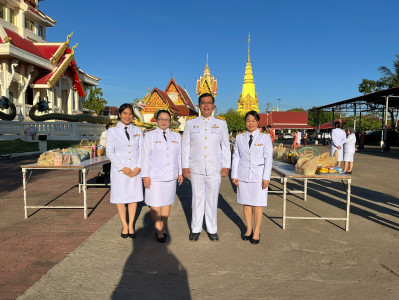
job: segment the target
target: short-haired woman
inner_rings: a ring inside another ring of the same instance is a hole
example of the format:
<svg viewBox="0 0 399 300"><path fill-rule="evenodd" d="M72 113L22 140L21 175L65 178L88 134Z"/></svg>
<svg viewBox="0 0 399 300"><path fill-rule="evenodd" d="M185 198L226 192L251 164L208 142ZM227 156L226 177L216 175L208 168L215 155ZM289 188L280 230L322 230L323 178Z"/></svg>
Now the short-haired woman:
<svg viewBox="0 0 399 300"><path fill-rule="evenodd" d="M241 235L243 240L248 240L253 244L258 244L260 240L260 229L263 211L263 207L267 205L267 197L272 165L273 148L270 135L262 133L258 129L260 117L256 111L250 111L245 115L246 132L236 136L236 142L234 148L231 177L233 182L237 187L237 199L238 203L243 204L244 215L247 226L247 231ZM253 216L255 227L253 231L252 218Z"/></svg>
<svg viewBox="0 0 399 300"><path fill-rule="evenodd" d="M126 103L120 106L118 116L119 121L117 125L108 129L106 140L107 157L111 160L111 168L110 177L112 186L111 189L110 202L115 204L122 223L121 238L135 238L135 234L133 224L137 207L137 202L143 201L142 181L140 176L137 176L141 170L142 140L142 132L140 128L131 124L133 117L133 109L131 104ZM126 214L126 203L128 208L128 222Z"/></svg>
<svg viewBox="0 0 399 300"><path fill-rule="evenodd" d="M180 185L183 181L181 162L181 137L178 132L170 129L171 115L168 110L159 110L156 114L157 128L146 133L144 137L142 161L142 177L144 182L145 192L145 202L150 208L150 212L154 223L156 240L161 243L165 243L167 236L167 222L171 206L174 202L176 193L176 180Z"/></svg>
<svg viewBox="0 0 399 300"><path fill-rule="evenodd" d="M344 173L348 174L352 174L353 165L354 155L357 150L356 145L356 137L354 132L353 127L348 127L346 131L347 135L346 141L344 142L343 149L344 170Z"/></svg>

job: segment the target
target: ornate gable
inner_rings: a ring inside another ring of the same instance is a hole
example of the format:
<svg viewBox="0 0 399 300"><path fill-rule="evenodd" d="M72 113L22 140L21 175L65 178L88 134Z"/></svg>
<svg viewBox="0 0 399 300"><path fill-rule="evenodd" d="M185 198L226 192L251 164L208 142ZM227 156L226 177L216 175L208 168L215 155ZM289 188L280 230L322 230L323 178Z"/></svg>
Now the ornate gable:
<svg viewBox="0 0 399 300"><path fill-rule="evenodd" d="M165 91L165 92L169 97L175 105L185 105L177 88L174 82L172 82L167 88Z"/></svg>
<svg viewBox="0 0 399 300"><path fill-rule="evenodd" d="M143 114L152 114L156 112L157 110L162 108L165 107L166 104L157 91L153 91L144 110L143 109Z"/></svg>

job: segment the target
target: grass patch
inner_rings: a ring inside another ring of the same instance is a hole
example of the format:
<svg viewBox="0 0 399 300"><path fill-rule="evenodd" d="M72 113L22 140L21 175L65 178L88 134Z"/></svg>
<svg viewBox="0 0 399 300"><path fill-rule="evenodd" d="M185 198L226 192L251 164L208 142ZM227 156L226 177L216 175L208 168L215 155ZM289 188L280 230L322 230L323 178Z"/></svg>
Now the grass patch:
<svg viewBox="0 0 399 300"><path fill-rule="evenodd" d="M19 139L19 140L4 141L0 141L0 155L17 153L30 152L39 151L38 142L29 142L23 141ZM49 150L57 148L61 148L78 147L80 146L80 141L60 140L61 141L55 140L48 140L47 143L47 149Z"/></svg>

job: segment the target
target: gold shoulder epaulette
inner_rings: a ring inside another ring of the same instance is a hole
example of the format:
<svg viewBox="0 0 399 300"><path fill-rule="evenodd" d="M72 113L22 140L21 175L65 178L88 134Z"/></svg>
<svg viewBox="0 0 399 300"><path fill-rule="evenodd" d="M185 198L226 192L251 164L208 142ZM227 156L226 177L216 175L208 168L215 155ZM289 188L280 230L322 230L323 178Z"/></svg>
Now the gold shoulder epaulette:
<svg viewBox="0 0 399 300"><path fill-rule="evenodd" d="M155 128L150 128L145 131L148 132L155 130L157 127L153 127Z"/></svg>
<svg viewBox="0 0 399 300"><path fill-rule="evenodd" d="M240 134L242 134L246 132L244 131L240 131L242 132L238 132L237 135Z"/></svg>
<svg viewBox="0 0 399 300"><path fill-rule="evenodd" d="M196 118L196 116L190 116L189 118L188 116L186 120L190 120Z"/></svg>
<svg viewBox="0 0 399 300"><path fill-rule="evenodd" d="M214 117L221 120L225 120L225 118L220 116L219 116Z"/></svg>
<svg viewBox="0 0 399 300"><path fill-rule="evenodd" d="M180 132L178 130L174 128L170 128L170 130L178 133Z"/></svg>

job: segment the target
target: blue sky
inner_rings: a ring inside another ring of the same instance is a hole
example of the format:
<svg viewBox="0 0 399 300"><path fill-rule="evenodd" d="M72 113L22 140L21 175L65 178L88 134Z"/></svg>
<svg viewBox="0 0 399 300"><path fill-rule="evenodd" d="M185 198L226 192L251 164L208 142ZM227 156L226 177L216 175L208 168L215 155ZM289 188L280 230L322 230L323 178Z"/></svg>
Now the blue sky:
<svg viewBox="0 0 399 300"><path fill-rule="evenodd" d="M58 22L54 28L47 28L47 42L62 42L70 32L75 31L70 44L79 43L75 54L78 65L86 72L102 79L99 84L109 105L117 106L144 96L148 88L157 87L164 90L172 74L179 85L186 88L193 102L198 103L195 89L196 79L203 74L208 52L210 72L217 77L219 87L216 102L219 113L231 107L235 109L242 87L247 56L247 36L251 32L251 60L260 110L265 111L267 101L277 107L277 98L281 99L281 111L297 107L308 108L359 96L358 85L363 78L378 79L380 75L376 68L383 65L391 68L394 55L399 53L399 35L397 21L399 1L395 0L345 0L284 0L243 1L233 0L195 1L184 0L154 1L119 0L77 1L41 1L39 9Z"/></svg>

